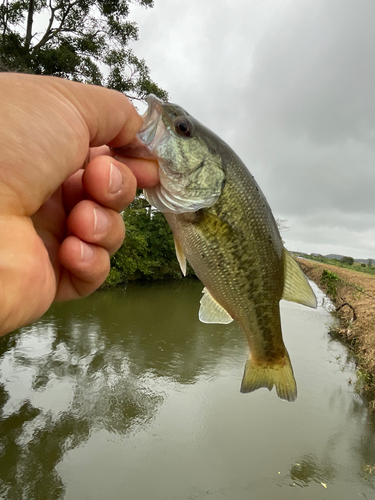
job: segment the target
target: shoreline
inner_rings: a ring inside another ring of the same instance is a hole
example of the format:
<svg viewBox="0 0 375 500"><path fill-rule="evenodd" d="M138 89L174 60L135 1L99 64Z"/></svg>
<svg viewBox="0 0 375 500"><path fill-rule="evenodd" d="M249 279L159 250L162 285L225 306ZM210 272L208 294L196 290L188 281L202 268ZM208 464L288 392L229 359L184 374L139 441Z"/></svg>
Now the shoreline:
<svg viewBox="0 0 375 500"><path fill-rule="evenodd" d="M336 307L336 312L332 312L339 319L340 327L330 329L330 334L337 337L349 347L354 355L357 368L357 381L356 386L357 390L368 402L370 412L375 413L375 276L328 264L321 263L305 259L296 259L306 276L317 284L322 291L330 298Z"/></svg>

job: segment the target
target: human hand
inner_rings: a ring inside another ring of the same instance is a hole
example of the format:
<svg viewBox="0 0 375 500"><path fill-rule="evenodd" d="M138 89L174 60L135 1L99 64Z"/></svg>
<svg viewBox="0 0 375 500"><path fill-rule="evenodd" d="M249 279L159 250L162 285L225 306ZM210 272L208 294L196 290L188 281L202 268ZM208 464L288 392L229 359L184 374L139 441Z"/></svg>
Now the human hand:
<svg viewBox="0 0 375 500"><path fill-rule="evenodd" d="M100 286L109 271L109 256L121 246L125 232L124 225L119 212L135 198L136 187L151 187L158 183L157 163L145 159L125 158L126 165L115 160L108 146L121 148L132 142L142 124L142 120L124 95L111 90L50 77L4 73L0 73L0 334L4 334L41 316L55 300L68 300L88 295Z"/></svg>

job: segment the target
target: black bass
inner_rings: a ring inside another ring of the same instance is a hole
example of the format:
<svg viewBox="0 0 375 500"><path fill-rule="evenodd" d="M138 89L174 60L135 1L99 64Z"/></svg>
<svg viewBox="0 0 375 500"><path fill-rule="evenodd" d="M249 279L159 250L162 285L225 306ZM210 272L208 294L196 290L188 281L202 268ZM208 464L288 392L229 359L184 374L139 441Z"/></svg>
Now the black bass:
<svg viewBox="0 0 375 500"><path fill-rule="evenodd" d="M278 396L289 401L295 400L297 393L296 383L289 357L282 338L279 304L281 298L316 308L316 298L308 282L296 262L284 247L275 221L267 201L250 172L230 147L212 132L197 121L179 106L163 102L150 95L143 126L138 135L139 140L159 161L160 185L144 192L151 205L163 212L173 232L177 256L183 273L186 274L186 258L204 285L199 314L200 321L208 323L228 323L235 319L242 325L249 343L250 355L246 364L240 392L250 392L262 387L270 389L275 385Z"/></svg>

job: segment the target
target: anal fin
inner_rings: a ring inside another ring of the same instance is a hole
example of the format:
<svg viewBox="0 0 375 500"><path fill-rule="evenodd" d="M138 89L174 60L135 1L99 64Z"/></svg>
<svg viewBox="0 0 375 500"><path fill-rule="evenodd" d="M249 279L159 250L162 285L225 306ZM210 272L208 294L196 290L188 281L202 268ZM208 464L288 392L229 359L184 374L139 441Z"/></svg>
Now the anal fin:
<svg viewBox="0 0 375 500"><path fill-rule="evenodd" d="M225 309L214 299L205 287L203 290L203 295L200 302L199 318L201 322L206 323L228 324L234 320Z"/></svg>

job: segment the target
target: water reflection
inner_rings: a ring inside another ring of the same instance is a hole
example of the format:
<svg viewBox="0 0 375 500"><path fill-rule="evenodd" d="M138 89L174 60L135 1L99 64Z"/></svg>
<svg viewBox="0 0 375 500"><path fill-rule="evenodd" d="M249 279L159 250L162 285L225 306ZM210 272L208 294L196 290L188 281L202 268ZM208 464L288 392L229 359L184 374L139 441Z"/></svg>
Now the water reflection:
<svg viewBox="0 0 375 500"><path fill-rule="evenodd" d="M326 483L331 481L336 477L337 473L334 467L328 462L320 462L316 456L308 454L293 464L290 470L290 477L293 481L296 484L303 487L307 486L312 481L326 485Z"/></svg>
<svg viewBox="0 0 375 500"><path fill-rule="evenodd" d="M204 373L213 375L215 368L236 344L236 338L222 327L210 329L203 336L201 326L196 319L196 310L202 287L197 283L191 283L186 287L136 287L128 292L100 293L86 301L56 306L39 322L5 338L2 342L1 361L1 451L0 462L1 494L10 499L29 498L62 498L64 488L55 470L56 465L68 450L81 445L94 431L103 428L112 433L124 434L147 426L170 389L170 384L192 384ZM196 303L190 299L196 297Z"/></svg>
<svg viewBox="0 0 375 500"><path fill-rule="evenodd" d="M237 325L201 325L197 317L202 286L196 281L175 285L132 286L125 292L98 293L83 301L57 305L37 323L0 340L0 497L10 499L123 499L125 487L129 499L231 498L238 500L253 498L301 499L318 498L316 489L326 483L331 498L342 498L347 491L356 496L372 493L375 470L375 433L362 402L347 384L347 377L353 377L352 367L338 360L345 352L337 343L328 340L324 323L330 319L323 309L311 311L294 304L283 305L283 327L299 387L297 403L287 404L265 390L244 397L239 390L247 349L244 338Z"/></svg>

